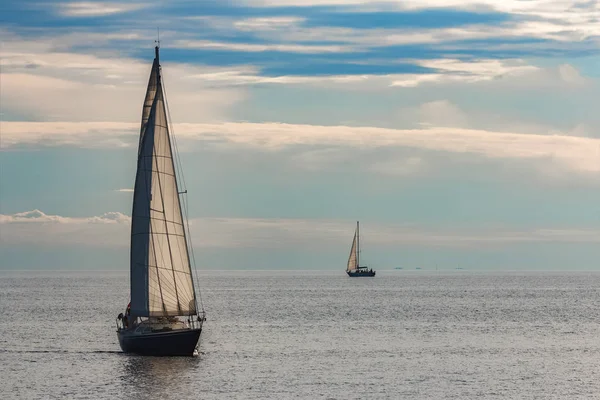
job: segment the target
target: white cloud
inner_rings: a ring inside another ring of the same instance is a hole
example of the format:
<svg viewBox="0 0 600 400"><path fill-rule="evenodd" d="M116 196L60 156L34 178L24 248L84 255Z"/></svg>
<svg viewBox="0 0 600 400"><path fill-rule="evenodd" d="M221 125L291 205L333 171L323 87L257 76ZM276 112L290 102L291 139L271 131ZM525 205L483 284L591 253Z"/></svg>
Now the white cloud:
<svg viewBox="0 0 600 400"><path fill-rule="evenodd" d="M447 100L438 100L421 104L417 111L421 124L432 126L459 127L468 127L468 115L455 105Z"/></svg>
<svg viewBox="0 0 600 400"><path fill-rule="evenodd" d="M334 5L364 5L379 6L384 10L389 10L391 5L399 9L404 9L453 8L479 10L491 9L504 12L551 16L556 17L564 13L577 16L586 12L600 11L600 7L595 1L579 0L505 0L501 1L493 0L238 0L242 3L253 6L261 7L284 6L300 6L304 7Z"/></svg>
<svg viewBox="0 0 600 400"><path fill-rule="evenodd" d="M575 172L600 173L600 140L588 137L578 137L563 133L522 134L509 132L500 132L454 127L430 127L422 129L392 129L373 127L299 125L276 123L246 123L190 124L174 124L174 129L179 140L190 141L200 141L206 144L216 143L222 145L247 146L268 151L275 151L300 145L326 147L374 148L386 146L475 155L497 159L508 158L532 160L553 165ZM123 123L49 123L1 121L3 148L23 144L70 145L87 147L126 146L136 146L138 124Z"/></svg>
<svg viewBox="0 0 600 400"><path fill-rule="evenodd" d="M305 27L299 22L279 26L279 39L287 41L312 41L360 44L370 47L386 46L404 44L440 44L459 40L478 39L530 37L553 40L559 42L577 42L597 37L600 33L600 26L596 23L600 16L600 6L595 1L557 0L533 0L529 1L511 0L500 1L496 0L408 0L246 0L246 4L259 7L270 6L295 6L340 5L351 6L350 11L383 12L393 10L421 10L435 8L447 8L489 12L490 11L511 14L515 17L502 23L465 25L457 27L425 29L353 29L323 26L319 27Z"/></svg>
<svg viewBox="0 0 600 400"><path fill-rule="evenodd" d="M506 60L493 60L483 59L469 60L447 59L434 59L430 60L411 60L416 64L427 68L431 68L436 73L422 74L414 74L398 75L394 76L391 86L410 87L414 87L422 84L433 83L471 83L491 81L498 78L504 78L508 77L513 80L525 76L535 76L541 72L546 71L537 67L525 64L523 60L514 59Z"/></svg>
<svg viewBox="0 0 600 400"><path fill-rule="evenodd" d="M510 74L522 74L528 72L539 71L538 67L528 65L522 60L506 60L488 59L464 60L445 58L443 59L421 60L417 60L416 64L429 68L435 69L440 71L452 73L467 74L477 76L493 77Z"/></svg>
<svg viewBox="0 0 600 400"><path fill-rule="evenodd" d="M412 175L418 172L424 168L424 162L422 158L416 157L407 157L409 158L404 158L375 162L370 167L371 170L385 175L402 176Z"/></svg>
<svg viewBox="0 0 600 400"><path fill-rule="evenodd" d="M575 68L569 65L560 66L560 69L568 70L568 79L563 79L556 68L542 69L534 66L528 65L522 60L517 59L495 60L484 59L470 60L447 59L431 60L406 59L402 61L428 68L432 71L418 74L384 74L325 75L311 76L302 75L262 76L258 68L248 66L236 67L225 70L208 71L188 76L188 78L224 85L249 85L268 84L301 85L309 84L321 88L326 85L345 90L384 90L390 87L414 87L427 84L478 83L492 81L499 78L507 79L514 84L516 82L523 86L532 81L537 82L538 86L562 84L572 84L576 76L583 79Z"/></svg>
<svg viewBox="0 0 600 400"><path fill-rule="evenodd" d="M107 54L95 55L73 53L54 49L51 43L42 42L38 43L9 36L3 44L2 88L0 96L4 115L24 115L34 120L107 121L130 121L141 114L141 105L152 63ZM163 64L164 79L174 120L181 122L213 121L224 119L231 106L244 99L247 93L244 89L227 87L214 88L209 81L187 79L188 77L204 73L228 70L224 68L195 66L167 62ZM154 49L148 48L150 58ZM80 40L85 42L85 34Z"/></svg>
<svg viewBox="0 0 600 400"><path fill-rule="evenodd" d="M140 33L119 32L105 35L96 34L68 35L38 41L24 40L6 31L7 39L3 44L3 73L0 100L4 106L3 115L14 114L35 120L72 121L131 121L132 117L139 114L140 102L150 67L149 63L133 59L116 57L111 54L94 55L73 53L66 51L70 46L104 43L110 40L140 40ZM248 92L244 86L264 84L330 86L343 90L385 90L391 86L410 87L428 84L488 82L500 77L511 77L510 82L520 81L524 85L531 81L549 84L561 83L581 86L584 80L576 69L564 64L555 73L528 65L521 60L492 60L488 59L468 60L451 59L435 60L417 60L402 60L432 69L432 73L414 74L295 76L262 76L259 68L251 66L219 67L193 66L186 64L166 63L163 71L174 122L204 122L225 120L233 107L247 98ZM283 51L310 52L328 52L349 51L346 47L338 45L268 44L231 44L243 47L248 51L262 51L278 48ZM222 44L204 41L179 41L188 45L217 46Z"/></svg>
<svg viewBox="0 0 600 400"><path fill-rule="evenodd" d="M64 4L60 4L58 10L59 14L70 17L93 17L111 15L137 10L143 8L145 4L135 3L131 4L125 3L93 2L69 2Z"/></svg>
<svg viewBox="0 0 600 400"><path fill-rule="evenodd" d="M35 210L8 215L0 214L0 224L10 224L31 223L44 224L48 223L63 224L130 224L130 217L118 212L108 212L100 216L97 216L85 218L78 218L66 217L55 215L48 215L39 210L35 209Z"/></svg>
<svg viewBox="0 0 600 400"><path fill-rule="evenodd" d="M130 217L118 212L109 212L99 216L83 218L66 217L57 215L48 215L38 210L9 215L0 214L0 234L2 239L0 242L3 246L22 245L47 246L61 246L70 245L98 247L111 247L120 246L128 242L129 236Z"/></svg>
<svg viewBox="0 0 600 400"><path fill-rule="evenodd" d="M196 79L227 86L269 84L292 85L302 85L309 84L317 87L321 87L328 84L335 85L339 88L354 89L362 89L369 88L384 89L390 85L393 80L398 78L402 75L332 75L310 76L296 75L266 76L260 75L259 68L245 67L236 67L225 71L209 71L202 73L188 76L189 79Z"/></svg>
<svg viewBox="0 0 600 400"><path fill-rule="evenodd" d="M134 192L134 189L128 188L124 188L120 189L114 191L121 192L130 193Z"/></svg>
<svg viewBox="0 0 600 400"><path fill-rule="evenodd" d="M258 44L244 43L222 42L199 40L178 40L172 43L171 47L177 48L194 49L208 49L229 51L258 52L274 51L281 52L304 53L310 54L327 53L332 53L353 52L352 48L347 46L331 45L312 45L290 44Z"/></svg>
<svg viewBox="0 0 600 400"><path fill-rule="evenodd" d="M239 20L233 20L233 26L239 30L253 32L258 30L265 31L272 31L291 26L296 26L305 21L305 18L287 16L280 16L276 17L270 17L250 18Z"/></svg>
<svg viewBox="0 0 600 400"><path fill-rule="evenodd" d="M333 148L322 148L306 151L302 151L289 157L290 161L299 168L311 171L320 171L337 164L349 161L352 157L352 154L339 148Z"/></svg>
<svg viewBox="0 0 600 400"><path fill-rule="evenodd" d="M568 64L563 64L558 67L559 77L560 75L561 80L565 82L570 83L577 85L581 85L586 83L586 80L581 75L577 69L572 66Z"/></svg>
<svg viewBox="0 0 600 400"><path fill-rule="evenodd" d="M133 123L111 122L30 122L0 121L0 130L2 134L0 138L0 146L4 149L17 145L35 145L60 146L69 145L81 147L103 147L107 148L116 147L125 147L133 145L139 130L139 124Z"/></svg>
<svg viewBox="0 0 600 400"><path fill-rule="evenodd" d="M191 219L191 232L194 245L198 248L256 248L267 249L294 248L305 246L329 248L333 245L343 247L349 245L354 229L354 221L310 219L205 218ZM514 230L502 228L455 227L451 230L446 228L422 227L414 225L383 223L365 223L361 230L368 239L369 247L402 245L462 247L500 246L512 243L546 242L551 243L600 243L600 231L572 228L553 229L547 228ZM129 218L120 213L108 213L98 217L78 218L49 215L35 210L12 215L0 215L0 227L3 238L2 245L17 245L30 244L52 246L84 245L94 247L129 247Z"/></svg>

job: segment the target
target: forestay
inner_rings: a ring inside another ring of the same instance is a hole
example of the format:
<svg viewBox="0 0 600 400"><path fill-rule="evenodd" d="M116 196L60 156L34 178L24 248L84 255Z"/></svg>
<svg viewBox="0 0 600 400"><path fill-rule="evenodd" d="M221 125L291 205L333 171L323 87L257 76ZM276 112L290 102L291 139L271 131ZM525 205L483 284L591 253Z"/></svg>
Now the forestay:
<svg viewBox="0 0 600 400"><path fill-rule="evenodd" d="M182 216L161 80L158 52L157 48L143 109L132 215L130 267L131 281L131 316L171 316L196 314L196 301L189 259L185 229Z"/></svg>

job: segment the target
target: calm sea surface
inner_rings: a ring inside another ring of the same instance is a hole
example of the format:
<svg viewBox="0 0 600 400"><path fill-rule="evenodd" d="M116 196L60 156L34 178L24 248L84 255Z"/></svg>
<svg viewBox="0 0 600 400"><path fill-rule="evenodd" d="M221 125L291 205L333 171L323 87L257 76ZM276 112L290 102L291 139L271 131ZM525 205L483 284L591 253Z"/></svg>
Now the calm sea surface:
<svg viewBox="0 0 600 400"><path fill-rule="evenodd" d="M201 339L200 356L193 358L153 358L121 354L115 332L115 317L128 303L128 274L113 272L0 272L0 399L84 398L89 399L190 399L194 398L287 399L416 398L557 399L600 398L600 273L500 273L380 271L375 279L350 279L341 272L200 272L202 293L208 317Z"/></svg>

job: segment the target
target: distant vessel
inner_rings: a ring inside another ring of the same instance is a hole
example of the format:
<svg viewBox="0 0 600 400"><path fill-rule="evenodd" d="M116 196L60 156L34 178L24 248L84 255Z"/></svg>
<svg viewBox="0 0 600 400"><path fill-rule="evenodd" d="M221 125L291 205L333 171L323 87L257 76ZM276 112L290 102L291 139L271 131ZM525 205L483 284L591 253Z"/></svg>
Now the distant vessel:
<svg viewBox="0 0 600 400"><path fill-rule="evenodd" d="M159 61L159 47L157 46L143 106L136 175L132 211L130 253L130 302L125 312L117 316L117 334L122 351L146 355L173 356L192 356L196 351L205 316L204 309L199 310L191 268L190 255L191 246L188 242L189 227L183 217L180 196L185 193L179 190L167 116L166 101L161 80L161 69Z"/></svg>
<svg viewBox="0 0 600 400"><path fill-rule="evenodd" d="M361 267L359 262L360 252L360 243L359 226L359 222L357 221L356 229L347 265L347 271L348 276L353 277L375 277L376 272L366 266Z"/></svg>

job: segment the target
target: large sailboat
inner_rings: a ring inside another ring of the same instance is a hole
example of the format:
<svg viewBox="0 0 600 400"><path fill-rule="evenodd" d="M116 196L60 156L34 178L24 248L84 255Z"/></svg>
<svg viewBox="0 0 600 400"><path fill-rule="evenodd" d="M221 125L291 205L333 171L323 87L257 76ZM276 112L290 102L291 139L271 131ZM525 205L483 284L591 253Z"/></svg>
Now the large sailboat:
<svg viewBox="0 0 600 400"><path fill-rule="evenodd" d="M187 221L183 216L181 196L188 192L179 190L176 168L176 147L171 140L165 94L163 88L159 58L159 46L157 46L143 106L132 211L130 253L130 302L125 312L117 317L117 334L122 351L146 355L183 356L196 353L205 316L204 309L199 307L191 268L193 257Z"/></svg>
<svg viewBox="0 0 600 400"><path fill-rule="evenodd" d="M366 266L360 266L360 243L359 222L357 221L356 229L354 237L351 248L346 271L349 277L375 277L376 272Z"/></svg>

